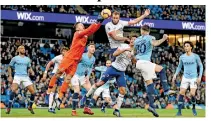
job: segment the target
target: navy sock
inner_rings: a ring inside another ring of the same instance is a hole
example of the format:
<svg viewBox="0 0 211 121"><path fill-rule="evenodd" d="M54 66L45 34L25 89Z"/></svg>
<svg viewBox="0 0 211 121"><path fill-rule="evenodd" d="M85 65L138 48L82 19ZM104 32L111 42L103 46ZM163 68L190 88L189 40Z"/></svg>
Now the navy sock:
<svg viewBox="0 0 211 121"><path fill-rule="evenodd" d="M11 93L9 99L9 103L8 108L11 108L13 103L13 100L16 94L14 93L16 92L11 91Z"/></svg>
<svg viewBox="0 0 211 121"><path fill-rule="evenodd" d="M31 109L34 102L35 94L31 94L29 105L29 106Z"/></svg>
<svg viewBox="0 0 211 121"><path fill-rule="evenodd" d="M90 95L89 97L87 97L86 101L86 105L84 106L89 106L90 104L90 100L92 100Z"/></svg>
<svg viewBox="0 0 211 121"><path fill-rule="evenodd" d="M78 97L79 94L78 93L74 93L73 95L72 102L72 110L76 110L76 106L77 106L79 100Z"/></svg>
<svg viewBox="0 0 211 121"><path fill-rule="evenodd" d="M164 68L159 72L160 76L160 79L162 86L164 90L164 92L168 92L169 91L169 87L167 81L166 72Z"/></svg>
<svg viewBox="0 0 211 121"><path fill-rule="evenodd" d="M195 96L192 96L191 100L193 107L192 109L195 109L196 101L196 100Z"/></svg>
<svg viewBox="0 0 211 121"><path fill-rule="evenodd" d="M155 92L154 83L150 84L147 86L147 94L149 102L149 106L153 108L154 109L155 108L154 103L154 96Z"/></svg>
<svg viewBox="0 0 211 121"><path fill-rule="evenodd" d="M96 102L94 98L92 98L88 106L90 108L94 106L95 102Z"/></svg>
<svg viewBox="0 0 211 121"><path fill-rule="evenodd" d="M180 93L178 103L178 110L181 114L181 110L183 106L184 102L184 95L181 95Z"/></svg>

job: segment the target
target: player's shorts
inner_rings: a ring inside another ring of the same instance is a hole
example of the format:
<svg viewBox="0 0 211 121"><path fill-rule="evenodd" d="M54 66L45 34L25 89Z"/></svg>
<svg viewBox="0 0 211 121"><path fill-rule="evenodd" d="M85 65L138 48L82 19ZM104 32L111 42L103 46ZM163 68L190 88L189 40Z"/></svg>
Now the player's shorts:
<svg viewBox="0 0 211 121"><path fill-rule="evenodd" d="M73 86L82 85L86 83L85 80L86 82L86 77L84 76L79 76L76 74L72 77L71 82L71 83Z"/></svg>
<svg viewBox="0 0 211 121"><path fill-rule="evenodd" d="M143 60L138 60L136 64L136 68L140 70L143 77L145 81L155 79L153 78L157 78L157 76L155 72L155 68L156 64L149 61Z"/></svg>
<svg viewBox="0 0 211 121"><path fill-rule="evenodd" d="M57 86L61 86L64 80L65 79L60 77L57 81L57 83L56 81ZM51 73L51 75L54 75L54 73Z"/></svg>
<svg viewBox="0 0 211 121"><path fill-rule="evenodd" d="M115 77L118 85L120 87L126 87L126 85L125 72L117 70L117 69L112 66L111 66L107 68L106 72L103 73L101 80L105 82L105 83L109 80L110 80Z"/></svg>
<svg viewBox="0 0 211 121"><path fill-rule="evenodd" d="M65 71L66 75L72 75L72 77L75 73L77 68L78 62L77 60L73 60L67 57L64 57L60 64L58 68L59 70L60 71L64 73Z"/></svg>
<svg viewBox="0 0 211 121"><path fill-rule="evenodd" d="M102 86L100 87L95 91L94 95L99 96L100 96L101 92L102 92L103 99L104 98L109 97L110 99L110 93L109 88L104 88L106 87Z"/></svg>
<svg viewBox="0 0 211 121"><path fill-rule="evenodd" d="M19 76L15 75L14 78L13 83L17 83L18 85L22 84L24 88L33 84L31 80L28 76Z"/></svg>
<svg viewBox="0 0 211 121"><path fill-rule="evenodd" d="M188 79L183 76L180 87L181 88L187 89L190 85L190 88L194 88L197 89L197 78L189 79Z"/></svg>

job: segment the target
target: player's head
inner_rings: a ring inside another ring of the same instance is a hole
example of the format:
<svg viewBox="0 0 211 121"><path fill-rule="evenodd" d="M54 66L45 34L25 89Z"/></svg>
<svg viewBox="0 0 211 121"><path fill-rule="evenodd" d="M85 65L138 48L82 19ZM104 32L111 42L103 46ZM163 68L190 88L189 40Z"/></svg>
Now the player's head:
<svg viewBox="0 0 211 121"><path fill-rule="evenodd" d="M120 13L118 11L114 11L112 14L112 23L114 24L118 24L118 23L120 19Z"/></svg>
<svg viewBox="0 0 211 121"><path fill-rule="evenodd" d="M130 38L130 45L133 46L134 44L135 39L136 41L137 36L136 35L132 35Z"/></svg>
<svg viewBox="0 0 211 121"><path fill-rule="evenodd" d="M95 50L95 44L94 43L90 43L89 45L88 43L88 51L89 53L94 54Z"/></svg>
<svg viewBox="0 0 211 121"><path fill-rule="evenodd" d="M141 35L148 35L150 32L150 27L147 25L143 25L141 28Z"/></svg>
<svg viewBox="0 0 211 121"><path fill-rule="evenodd" d="M68 47L62 47L61 50L61 54L64 56L65 53L69 50Z"/></svg>
<svg viewBox="0 0 211 121"><path fill-rule="evenodd" d="M107 60L106 63L106 67L110 67L112 62L110 61L112 60Z"/></svg>
<svg viewBox="0 0 211 121"><path fill-rule="evenodd" d="M73 27L75 30L76 31L81 31L85 29L84 25L80 22L76 22Z"/></svg>
<svg viewBox="0 0 211 121"><path fill-rule="evenodd" d="M22 45L21 44L18 48L18 50L19 54L24 55L25 53L25 47Z"/></svg>
<svg viewBox="0 0 211 121"><path fill-rule="evenodd" d="M185 41L184 44L184 48L186 53L189 52L191 52L193 48L193 43L190 41Z"/></svg>

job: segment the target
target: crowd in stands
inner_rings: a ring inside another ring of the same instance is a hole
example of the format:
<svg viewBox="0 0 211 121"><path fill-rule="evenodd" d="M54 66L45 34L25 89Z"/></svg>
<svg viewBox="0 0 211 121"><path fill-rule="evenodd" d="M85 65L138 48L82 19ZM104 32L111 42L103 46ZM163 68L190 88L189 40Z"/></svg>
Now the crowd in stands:
<svg viewBox="0 0 211 121"><path fill-rule="evenodd" d="M35 72L35 76L30 76L32 81L35 86L36 92L35 105L42 107L48 105L48 97L46 96L46 92L51 76L50 74L53 68L52 66L49 71L47 80L43 80L41 79L45 69L45 65L56 55L60 54L60 48L68 45L65 43L56 43L52 48L47 42L42 48L39 42L33 42L31 43L27 40L22 40L14 39L11 41L6 41L1 43L0 54L1 52L1 63L0 67L1 79L1 97L4 104L7 105L10 92L10 84L7 79L8 74L7 72L7 68L11 58L18 54L16 50L19 45L24 45L26 50L26 55L31 59L32 63L32 68ZM176 94L170 95L168 102L164 99L162 87L159 78L155 79L155 83L156 93L157 97L156 98L155 104L157 108L166 108L168 104L177 104L177 98L181 80L183 75L181 73L176 80L175 84L172 84L172 78L178 65L179 57L183 52L182 46L169 46L167 47L158 47L154 48L152 56L152 62L163 65L166 69L168 80L169 85L171 89L177 92ZM127 86L127 93L124 99L123 107L141 108L145 108L147 102L145 86L140 72L135 69L135 64L131 63L128 67L126 72ZM111 54L108 53L109 47L109 43L105 44L97 43L95 55L96 59L95 67L105 65L105 61L111 58ZM28 103L27 99L30 93L21 87L20 87L15 100L13 107L27 107ZM202 83L198 87L196 95L197 104L205 104L205 70L202 79ZM71 107L72 101L72 90L68 89L68 92L63 100L64 107ZM110 88L111 92L111 98L115 102L118 95L118 89L116 84L111 84ZM197 46L194 50L195 53L199 54L205 69L205 53L202 49ZM100 73L93 69L93 71L90 77L91 84L99 80ZM190 93L188 90L186 94L185 101L186 107L190 106ZM102 98L98 98L96 105L98 108L103 102ZM81 91L80 97L86 93L83 88Z"/></svg>
<svg viewBox="0 0 211 121"><path fill-rule="evenodd" d="M98 15L101 10L107 8L113 11L115 10L120 12L122 17L130 18L134 18L138 17L143 14L145 9L150 9L152 14L151 14L147 17L148 19L167 20L196 21L206 22L205 21L205 5L89 5L79 6L84 10L79 12L79 11L75 5L24 5L19 6L15 5L3 5L2 4L1 9L6 10L17 10L24 11L45 12L60 13L79 14L94 15Z"/></svg>

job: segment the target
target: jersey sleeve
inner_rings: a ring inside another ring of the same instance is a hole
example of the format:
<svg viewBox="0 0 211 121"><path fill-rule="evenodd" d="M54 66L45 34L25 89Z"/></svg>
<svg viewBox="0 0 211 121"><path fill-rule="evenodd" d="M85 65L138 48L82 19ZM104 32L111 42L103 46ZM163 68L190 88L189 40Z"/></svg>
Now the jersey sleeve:
<svg viewBox="0 0 211 121"><path fill-rule="evenodd" d="M10 62L9 65L10 66L12 66L13 67L15 63L16 59L16 57L13 57Z"/></svg>
<svg viewBox="0 0 211 121"><path fill-rule="evenodd" d="M203 66L200 58L197 54L196 56L196 60L198 65L200 69L199 74L199 78L201 78L203 73Z"/></svg>
<svg viewBox="0 0 211 121"><path fill-rule="evenodd" d="M58 56L54 57L51 61L54 63L56 63Z"/></svg>
<svg viewBox="0 0 211 121"><path fill-rule="evenodd" d="M148 38L147 36L148 42L149 40L152 45L152 41L156 41L156 38L153 36L148 36Z"/></svg>
<svg viewBox="0 0 211 121"><path fill-rule="evenodd" d="M89 35L93 34L100 28L101 24L99 23L94 23L92 24L86 29L78 33L78 36L81 37L86 36L84 35L91 36Z"/></svg>
<svg viewBox="0 0 211 121"><path fill-rule="evenodd" d="M182 57L180 57L179 60L179 64L176 70L175 76L176 74L176 77L181 70L183 64L182 59Z"/></svg>
<svg viewBox="0 0 211 121"><path fill-rule="evenodd" d="M123 20L120 21L123 26L124 28L124 26L128 26L129 24L129 22L127 21L121 21Z"/></svg>
<svg viewBox="0 0 211 121"><path fill-rule="evenodd" d="M109 33L113 31L112 28L108 22L105 26L105 30L108 35L109 35Z"/></svg>
<svg viewBox="0 0 211 121"><path fill-rule="evenodd" d="M104 66L98 66L100 67L95 67L95 70L102 72L104 70L103 67Z"/></svg>

